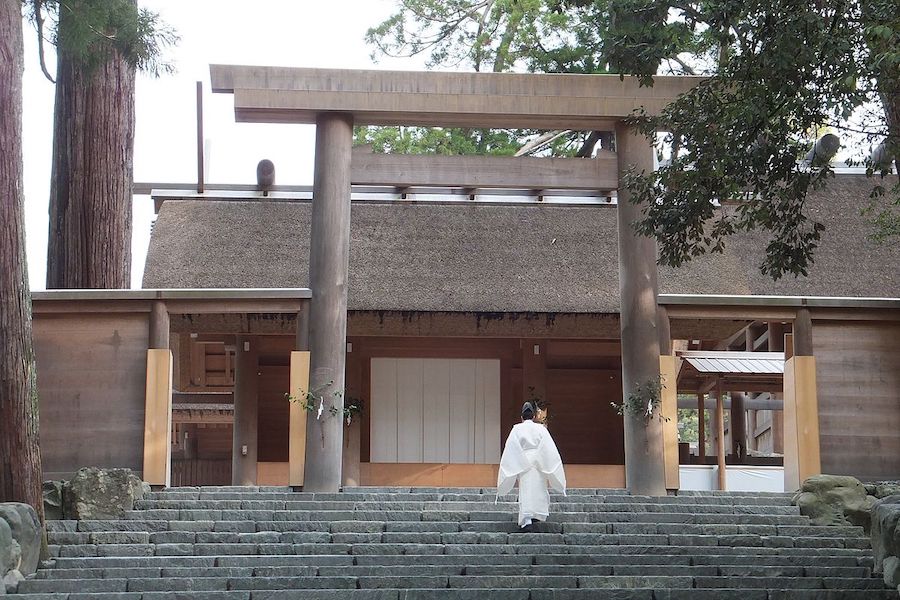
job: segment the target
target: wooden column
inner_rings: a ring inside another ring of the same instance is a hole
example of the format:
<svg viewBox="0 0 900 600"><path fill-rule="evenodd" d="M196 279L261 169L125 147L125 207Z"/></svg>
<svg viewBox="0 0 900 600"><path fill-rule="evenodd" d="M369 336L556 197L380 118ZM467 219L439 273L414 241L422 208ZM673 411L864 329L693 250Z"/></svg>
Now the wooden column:
<svg viewBox="0 0 900 600"><path fill-rule="evenodd" d="M718 482L718 490L726 490L727 486L726 455L724 417L724 402L721 379L717 377L716 392L716 424L717 446Z"/></svg>
<svg viewBox="0 0 900 600"><path fill-rule="evenodd" d="M258 359L257 340L247 336L237 336L235 363L233 447L232 454L232 485L257 485L258 395Z"/></svg>
<svg viewBox="0 0 900 600"><path fill-rule="evenodd" d="M779 454L783 454L784 450L784 410L774 410L772 413L772 452ZM769 336L769 351L774 352L784 352L785 348L784 339L784 324L777 322L768 322ZM784 394L780 391L773 394L773 398L783 402Z"/></svg>
<svg viewBox="0 0 900 600"><path fill-rule="evenodd" d="M151 309L149 324L149 342L148 347L152 349L168 349L170 346L170 320L166 305L164 301L158 300L153 302Z"/></svg>
<svg viewBox="0 0 900 600"><path fill-rule="evenodd" d="M289 412L289 466L288 485L298 489L304 486L306 457L306 445L308 421L308 412L302 405L304 397L309 388L310 355L309 350L309 325L310 303L305 301L297 315L297 325L295 347L295 351L291 352L290 363L290 395L296 399L290 403Z"/></svg>
<svg viewBox="0 0 900 600"><path fill-rule="evenodd" d="M165 302L156 300L151 307L148 329L148 344L145 398L144 433L143 480L155 487L168 487L171 481L172 392L173 388L173 357L169 347L170 322Z"/></svg>
<svg viewBox="0 0 900 600"><path fill-rule="evenodd" d="M697 393L698 407L698 458L700 464L705 464L706 454L706 442L705 419L705 395L701 393Z"/></svg>
<svg viewBox="0 0 900 600"><path fill-rule="evenodd" d="M639 384L643 387L659 381L659 333L657 329L657 257L655 240L637 235L632 224L641 218L641 207L630 202L630 192L623 186L619 187L617 213L620 298L620 323L622 350L623 398L627 398ZM624 419L626 484L631 493L645 495L666 495L662 420L655 417L648 420L626 412ZM623 181L626 173L633 169L638 172L651 172L654 166L654 150L646 138L623 123L617 123L616 130L619 181Z"/></svg>
<svg viewBox="0 0 900 600"><path fill-rule="evenodd" d="M310 246L310 285L312 292L309 335L311 356L310 387L313 392L324 396L328 403L342 411L345 374L345 356L350 225L350 169L353 123L352 115L341 113L323 113L317 117L316 144ZM322 417L308 419L304 491L338 492L341 484L343 427L341 418L331 417L326 410Z"/></svg>
<svg viewBox="0 0 900 600"><path fill-rule="evenodd" d="M811 316L808 309L802 308L797 311L789 346L786 340L786 358L784 370L784 446L785 490L790 491L797 490L805 479L821 473L820 445L817 398L816 363L813 353Z"/></svg>
<svg viewBox="0 0 900 600"><path fill-rule="evenodd" d="M745 393L731 392L730 424L732 453L736 463L743 463L747 453L746 418L746 412L744 407Z"/></svg>
<svg viewBox="0 0 900 600"><path fill-rule="evenodd" d="M661 414L663 418L665 479L666 490L678 490L680 486L680 475L678 445L677 385L677 360L675 356L663 354L660 358L660 367L662 388L661 392Z"/></svg>

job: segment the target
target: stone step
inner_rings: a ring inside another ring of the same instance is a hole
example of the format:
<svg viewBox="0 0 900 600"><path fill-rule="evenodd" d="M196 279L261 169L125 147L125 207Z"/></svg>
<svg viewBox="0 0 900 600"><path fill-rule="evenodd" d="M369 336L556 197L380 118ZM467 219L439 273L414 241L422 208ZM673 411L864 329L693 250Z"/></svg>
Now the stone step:
<svg viewBox="0 0 900 600"><path fill-rule="evenodd" d="M516 501L496 502L492 500L474 501L442 500L438 501L377 500L293 500L140 500L135 503L135 511L182 510L308 511L343 510L442 511L509 511L517 509ZM742 514L799 514L799 508L789 505L684 503L664 502L649 499L645 502L571 502L565 499L551 502L551 511L556 512L676 512Z"/></svg>
<svg viewBox="0 0 900 600"><path fill-rule="evenodd" d="M870 544L869 538L861 537L769 536L752 534L641 534L599 533L516 533L471 531L450 533L430 532L374 532L370 533L282 532L235 533L229 532L123 532L55 533L49 535L50 544L59 547L60 556L67 556L77 548L96 548L97 555L104 555L108 546L119 546L126 552L138 555L156 553L145 551L147 546L196 546L205 554L208 546L223 545L246 547L308 544L355 545L395 545L399 544L434 545L487 544L493 545L548 544L564 546L648 545L804 548L839 548L868 549ZM265 547L257 551L264 554Z"/></svg>
<svg viewBox="0 0 900 600"><path fill-rule="evenodd" d="M586 588L599 589L622 588L731 588L735 582L734 577L697 575L683 573L676 575L658 575L636 574L631 575L581 574L568 575L548 574L391 575L337 575L179 578L175 577L96 579L32 579L21 582L18 591L23 594L58 592L80 593L87 592L203 591L294 589L354 589L471 588L497 589L508 588L544 589L549 588ZM885 590L883 582L875 578L753 576L741 578L741 587L756 589L838 589Z"/></svg>
<svg viewBox="0 0 900 600"><path fill-rule="evenodd" d="M423 566L462 565L657 565L665 566L680 565L709 565L738 566L746 565L777 566L806 566L813 562L816 568L839 567L868 568L872 565L868 557L838 556L821 556L811 557L800 555L787 556L783 555L663 554L539 554L482 554L472 555L458 554L419 555L414 558L402 555L293 555L131 557L58 558L54 568L40 571L48 574L57 571L82 571L140 569L189 568L207 569L216 567L305 566L404 566L412 563Z"/></svg>
<svg viewBox="0 0 900 600"><path fill-rule="evenodd" d="M195 592L188 595L165 592L109 592L69 594L65 593L29 594L22 597L30 600L174 600L299 600L563 600L598 600L598 591L594 589L556 589L534 590L515 588L502 589L446 588L405 590L390 589L298 590ZM605 590L599 598L613 600L896 600L897 592L890 590L757 590L735 589L662 589L635 588L631 589Z"/></svg>
<svg viewBox="0 0 900 600"><path fill-rule="evenodd" d="M556 554L609 554L613 553L634 554L694 554L736 554L749 556L773 554L806 556L811 558L821 556L840 556L871 557L871 551L866 549L835 547L808 547L704 545L683 544L636 543L620 544L584 544L574 545L527 542L525 535L517 536L519 543L507 544L481 543L477 544L375 543L291 543L151 544L91 544L51 547L51 555L62 557L118 557L257 555L316 555L428 555L451 554L531 554L536 543L545 552Z"/></svg>
<svg viewBox="0 0 900 600"><path fill-rule="evenodd" d="M59 568L42 571L39 579L57 580L98 579L204 578L334 576L389 576L512 575L584 575L588 570L590 575L638 575L667 576L678 575L740 577L791 577L868 578L872 575L867 567L810 567L786 565L752 565L624 564L605 564L601 562L589 566L540 564L502 565L491 564L471 565L462 564L434 565L280 565L193 567L171 567L63 569Z"/></svg>

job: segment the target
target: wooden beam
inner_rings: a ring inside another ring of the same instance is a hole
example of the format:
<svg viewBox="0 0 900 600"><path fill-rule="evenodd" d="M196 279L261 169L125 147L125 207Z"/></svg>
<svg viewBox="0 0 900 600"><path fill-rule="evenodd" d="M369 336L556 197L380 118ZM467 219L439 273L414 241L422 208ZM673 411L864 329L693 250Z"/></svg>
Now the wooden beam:
<svg viewBox="0 0 900 600"><path fill-rule="evenodd" d="M355 123L362 125L413 125L612 130L615 121L632 115L635 109L642 106L649 114L657 114L678 96L699 84L703 78L655 76L653 87L641 87L638 78L606 75L416 72L319 69L222 65L210 65L213 92L234 93L236 119L247 122L314 123L317 114L328 111L352 113Z"/></svg>
<svg viewBox="0 0 900 600"><path fill-rule="evenodd" d="M170 325L170 320L166 305L164 301L154 301L152 305L149 321L149 340L148 347L154 349L169 349Z"/></svg>
<svg viewBox="0 0 900 600"><path fill-rule="evenodd" d="M816 377L816 358L811 356L795 356L785 362L784 409L784 447L785 491L796 491L805 479L821 473L820 443Z"/></svg>
<svg viewBox="0 0 900 600"><path fill-rule="evenodd" d="M151 485L169 487L171 480L172 380L173 360L171 351L167 349L148 349L147 354L147 367L144 424L144 447L142 479Z"/></svg>
<svg viewBox="0 0 900 600"><path fill-rule="evenodd" d="M706 452L706 442L705 419L705 394L701 393L697 393L698 411L698 457L701 464L705 464Z"/></svg>
<svg viewBox="0 0 900 600"><path fill-rule="evenodd" d="M723 391L719 382L716 391L716 420L717 442L718 485L718 490L726 491L727 485L726 454L724 417L724 402Z"/></svg>
<svg viewBox="0 0 900 600"><path fill-rule="evenodd" d="M295 487L303 486L305 470L307 422L308 411L300 403L309 389L309 377L310 355L309 351L292 351L290 361L290 387L289 394L298 400L290 402L289 415L289 470L288 485Z"/></svg>
<svg viewBox="0 0 900 600"><path fill-rule="evenodd" d="M395 186L401 188L420 187L503 188L528 189L579 189L605 191L618 189L617 159L614 153L601 151L596 158L546 158L499 156L462 156L379 154L354 149L351 165L351 183L355 185Z"/></svg>
<svg viewBox="0 0 900 600"><path fill-rule="evenodd" d="M662 387L661 392L661 416L664 420L663 425L665 472L666 490L679 490L680 484L678 442L678 434L676 364L677 358L672 355L661 355L660 360L660 374Z"/></svg>
<svg viewBox="0 0 900 600"><path fill-rule="evenodd" d="M812 322L809 309L805 308L797 309L793 324L793 334L794 356L813 356Z"/></svg>

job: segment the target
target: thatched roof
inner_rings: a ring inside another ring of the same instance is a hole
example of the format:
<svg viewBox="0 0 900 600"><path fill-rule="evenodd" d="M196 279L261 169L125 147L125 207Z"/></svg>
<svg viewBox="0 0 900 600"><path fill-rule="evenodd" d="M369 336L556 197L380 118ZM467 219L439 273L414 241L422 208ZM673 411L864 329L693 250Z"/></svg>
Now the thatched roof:
<svg viewBox="0 0 900 600"><path fill-rule="evenodd" d="M612 207L458 204L353 203L349 301L351 310L530 312L618 312L616 208ZM153 232L143 280L144 287L303 287L308 285L310 204L301 202L170 200L164 202ZM894 297L900 289L900 250L894 245L876 245L866 239L871 225L858 213L872 184L862 176L841 176L809 202L809 214L827 226L810 277L772 282L757 271L764 246L750 238L735 239L725 254L700 259L676 271L662 267L660 271L660 292L667 293L803 295L807 296Z"/></svg>

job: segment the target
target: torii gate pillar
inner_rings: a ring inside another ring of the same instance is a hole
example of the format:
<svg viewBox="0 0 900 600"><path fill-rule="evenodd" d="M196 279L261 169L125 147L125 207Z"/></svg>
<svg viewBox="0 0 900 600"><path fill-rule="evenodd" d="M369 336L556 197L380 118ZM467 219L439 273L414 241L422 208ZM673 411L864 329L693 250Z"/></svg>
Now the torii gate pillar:
<svg viewBox="0 0 900 600"><path fill-rule="evenodd" d="M343 421L342 416L345 373L351 184L350 177L353 119L351 114L326 112L318 114L317 119L310 247L309 278L312 294L309 327L310 365L309 391L324 398L324 411L317 417L318 405L307 415L306 459L303 490L308 491L337 492L341 484ZM334 416L328 409L332 405L339 411Z"/></svg>
<svg viewBox="0 0 900 600"><path fill-rule="evenodd" d="M631 225L641 217L641 206L630 203L630 194L622 183L626 172L633 168L638 172L652 172L654 165L654 150L645 137L621 122L616 125L616 149L618 158L619 182L617 214L618 232L623 400L638 386L660 380L660 348L657 327L657 285L656 244L652 238L639 236ZM648 420L625 411L624 417L626 486L632 494L666 496L663 427L663 423L658 412Z"/></svg>

